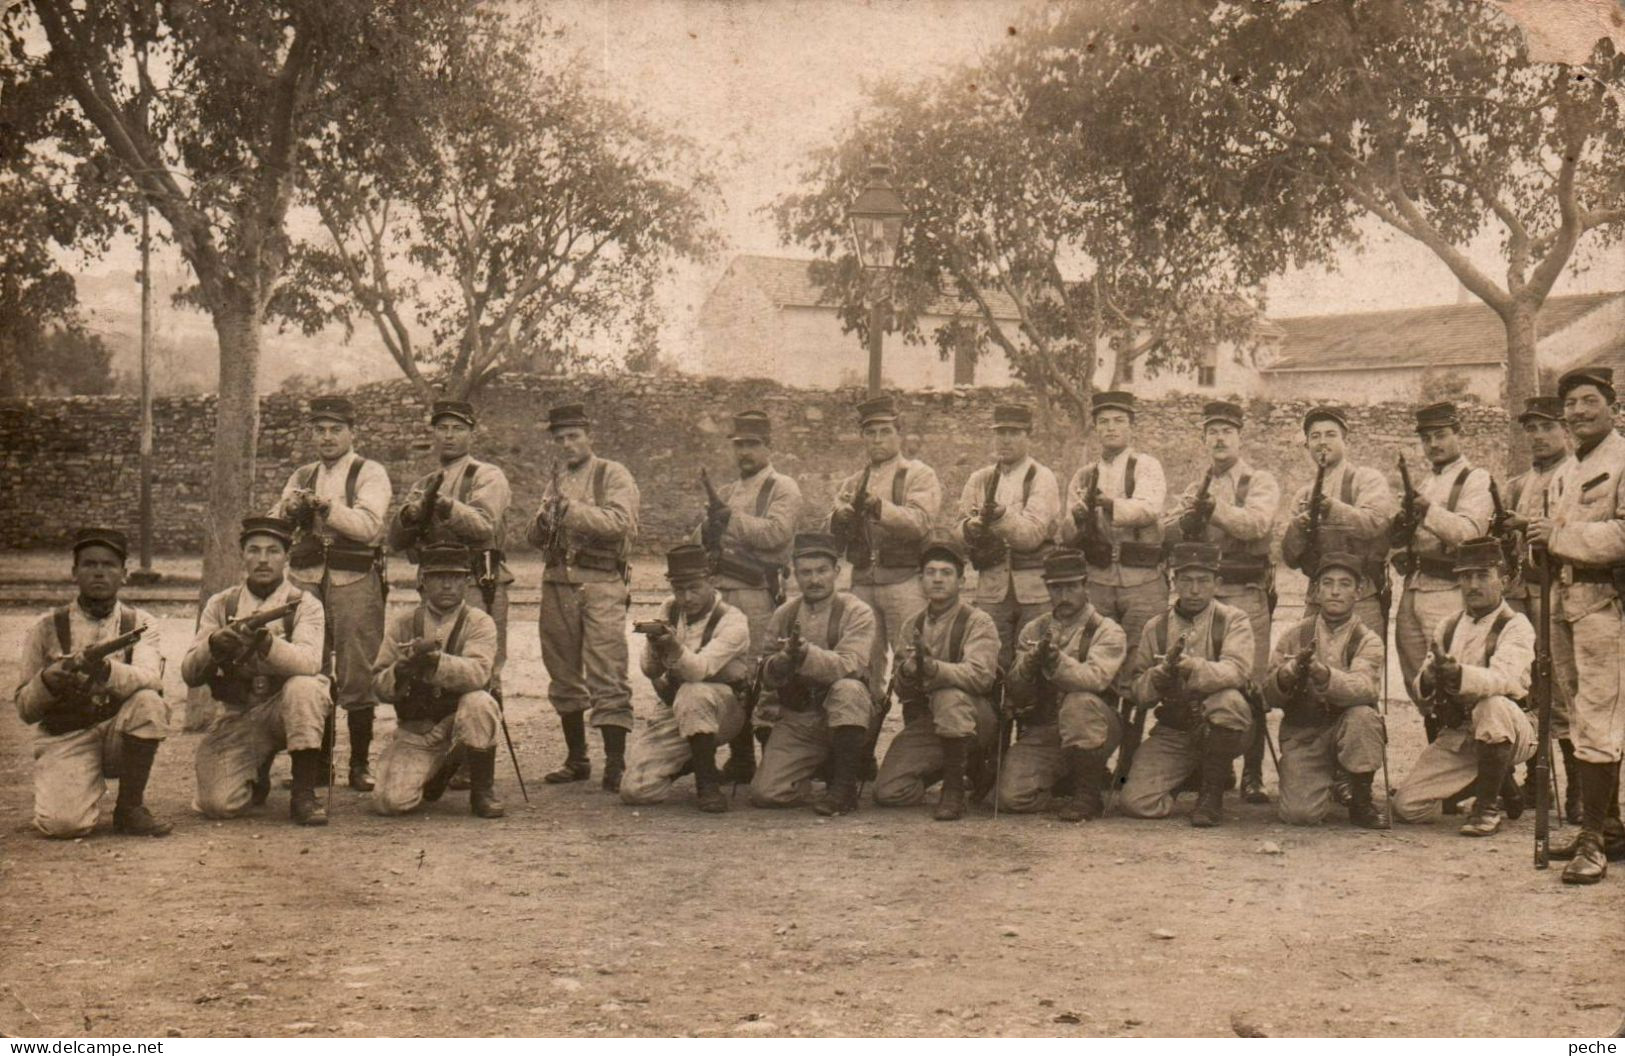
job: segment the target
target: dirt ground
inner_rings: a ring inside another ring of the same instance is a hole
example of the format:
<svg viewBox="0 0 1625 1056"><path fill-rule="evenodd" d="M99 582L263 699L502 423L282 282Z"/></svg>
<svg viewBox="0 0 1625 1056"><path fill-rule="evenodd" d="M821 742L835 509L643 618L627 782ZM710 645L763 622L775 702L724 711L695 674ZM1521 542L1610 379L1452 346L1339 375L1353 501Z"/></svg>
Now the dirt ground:
<svg viewBox="0 0 1625 1056"><path fill-rule="evenodd" d="M40 840L32 832L28 733L7 706L0 720L0 1033L31 1035L1065 1035L1597 1035L1615 1032L1625 1003L1625 873L1587 890L1532 869L1530 815L1485 842L1458 838L1450 821L1386 832L1287 829L1268 808L1229 800L1222 829L1192 830L1181 815L1162 823L1113 818L1073 827L1049 818L975 815L955 825L933 823L927 806L823 821L808 811L753 811L740 796L727 816L697 814L687 778L668 805L632 810L591 783L549 788L540 778L562 755L530 613L516 613L507 707L532 800L525 805L505 761L498 777L511 814L500 822L472 819L459 792L408 820L372 816L364 796L337 789L328 829L293 828L281 790L254 816L218 824L189 811L196 735L176 735L161 749L148 802L178 827L168 840L129 840L110 834L111 793L95 835L72 843ZM1408 705L1394 705L1393 780L1421 747L1420 721ZM0 615L0 685L16 684L15 645L32 615L12 609ZM192 629L191 613L170 607L160 621L171 683ZM636 694L640 714L654 704L646 683ZM381 708L380 743L393 726Z"/></svg>

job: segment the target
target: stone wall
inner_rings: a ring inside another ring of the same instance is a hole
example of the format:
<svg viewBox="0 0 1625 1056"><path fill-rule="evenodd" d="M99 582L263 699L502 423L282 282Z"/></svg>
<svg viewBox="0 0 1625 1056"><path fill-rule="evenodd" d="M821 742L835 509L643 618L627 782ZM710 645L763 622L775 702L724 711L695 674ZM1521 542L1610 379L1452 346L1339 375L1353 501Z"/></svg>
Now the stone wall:
<svg viewBox="0 0 1625 1056"><path fill-rule="evenodd" d="M503 465L515 487L515 511L510 520L510 546L523 550L523 526L540 501L553 455L544 420L549 404L584 400L594 420L597 452L628 464L643 493L640 550L659 551L699 517L704 500L696 474L703 463L721 476L731 463L726 437L732 410L762 406L776 423L776 466L798 478L809 500L803 520L809 526L826 512L836 480L859 467L860 443L851 406L860 393L790 390L771 382L676 376L619 375L596 377L516 377L483 395L477 456ZM139 472L137 401L126 397L0 399L0 547L62 547L78 524L97 523L136 529ZM206 396L155 400L155 540L161 551L199 548L206 510L214 399ZM907 451L935 467L946 489L943 521L957 516L958 495L968 474L988 459L991 409L1008 391L981 390L903 395ZM359 449L388 466L398 493L433 466L423 411L405 382L371 385L357 390ZM1162 459L1172 488L1181 489L1198 477L1206 462L1196 424L1203 397L1182 395L1143 405L1137 445ZM1312 478L1301 445L1302 401L1256 402L1249 408L1248 459L1280 476L1289 495ZM268 506L293 468L312 457L303 434L299 400L274 394L263 399L255 504ZM1379 404L1351 407L1352 458L1394 473L1394 454L1404 450L1420 468L1409 406ZM1505 448L1504 414L1497 408L1466 406L1469 457L1500 472ZM1059 414L1060 427L1039 433L1036 453L1068 480L1085 451Z"/></svg>

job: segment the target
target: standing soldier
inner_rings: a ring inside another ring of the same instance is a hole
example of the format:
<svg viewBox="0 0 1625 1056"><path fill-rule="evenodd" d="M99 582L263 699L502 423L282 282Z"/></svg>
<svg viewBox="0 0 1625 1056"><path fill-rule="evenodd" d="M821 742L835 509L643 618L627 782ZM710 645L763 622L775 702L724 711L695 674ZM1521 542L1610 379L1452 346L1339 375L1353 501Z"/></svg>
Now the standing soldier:
<svg viewBox="0 0 1625 1056"><path fill-rule="evenodd" d="M623 464L597 457L592 450L590 422L581 404L552 407L548 426L564 468L555 463L553 479L528 533L529 541L543 552L545 561L539 623L543 659L550 678L549 698L560 718L568 753L564 765L544 777L552 785L590 778L585 718L590 707L593 725L600 730L605 754L602 788L618 792L625 765L625 742L633 723L625 622L629 598L628 553L636 532L640 498L635 481Z"/></svg>
<svg viewBox="0 0 1625 1056"><path fill-rule="evenodd" d="M693 539L703 544L714 567L715 582L723 600L744 614L750 627L750 649L746 660L753 665L767 647L767 625L776 607L783 603L793 534L800 514L803 497L796 481L771 466L771 423L765 411L753 410L735 414L730 439L740 478L717 490ZM724 776L736 783L751 781L754 771L754 747L748 725L731 745ZM759 705L752 720L765 736L777 716L773 708Z"/></svg>
<svg viewBox="0 0 1625 1056"><path fill-rule="evenodd" d="M394 705L398 720L395 735L380 756L374 807L382 815L400 815L439 799L465 757L470 775L470 811L479 818L501 818L506 810L494 790L495 761L501 718L498 702L488 690L500 642L494 619L466 601L473 558L468 548L458 544L430 544L419 548L418 558L422 603L393 617L375 664L375 689L379 698Z"/></svg>
<svg viewBox="0 0 1625 1056"><path fill-rule="evenodd" d="M1373 798L1373 780L1383 763L1385 733L1377 708L1384 648L1376 633L1352 616L1363 578L1361 561L1352 554L1329 552L1321 558L1314 584L1318 610L1283 633L1261 685L1267 703L1281 709L1278 812L1282 821L1296 825L1319 825L1328 813L1338 772L1348 775L1350 784L1349 819L1355 825L1378 830L1390 827Z"/></svg>
<svg viewBox="0 0 1625 1056"><path fill-rule="evenodd" d="M488 691L501 700L501 676L506 657L508 589L514 578L505 561L504 544L507 512L513 495L505 472L494 464L476 461L469 452L478 423L471 403L439 399L432 404L430 419L440 467L412 484L405 501L390 525L389 542L392 549L406 553L416 563L424 547L442 544L458 544L469 550L471 565L465 601L493 617L497 635L496 652Z"/></svg>
<svg viewBox="0 0 1625 1056"><path fill-rule="evenodd" d="M1559 679L1570 693L1566 732L1572 737L1580 788L1582 828L1573 845L1552 848L1552 858L1573 857L1563 874L1564 883L1593 884L1605 878L1608 856L1625 855L1625 825L1621 824L1618 794L1622 753L1625 749L1625 700L1621 700L1622 606L1613 572L1625 559L1625 439L1615 431L1613 413L1616 396L1611 368L1586 368L1569 372L1560 379L1558 390L1575 444L1574 458L1558 468L1551 483L1551 512L1530 524L1527 535L1533 544L1547 547L1561 570L1553 623L1554 657Z"/></svg>
<svg viewBox="0 0 1625 1056"><path fill-rule="evenodd" d="M1008 700L1015 700L1021 735L1009 751L997 791L1001 808L1019 813L1037 813L1049 806L1056 786L1064 777L1071 777L1072 797L1060 802L1059 817L1068 822L1098 819L1104 811L1103 794L1109 782L1106 761L1121 742L1123 730L1120 712L1106 700L1127 653L1126 639L1121 628L1090 605L1087 588L1087 564L1080 552L1066 548L1051 550L1044 562L1043 579L1053 607L1023 627L1008 680Z"/></svg>
<svg viewBox="0 0 1625 1056"><path fill-rule="evenodd" d="M1080 549L1089 565L1088 588L1091 604L1123 628L1128 642L1137 643L1144 625L1168 606L1168 584L1161 566L1163 559L1161 520L1166 488L1162 466L1154 456L1131 449L1135 416L1135 399L1131 393L1116 391L1093 394L1091 411L1102 454L1097 463L1079 469L1070 482L1067 498L1070 517L1062 526L1062 543ZM1125 664L1118 677L1118 691L1125 692L1130 674Z"/></svg>
<svg viewBox="0 0 1625 1056"><path fill-rule="evenodd" d="M307 416L319 458L293 472L270 516L289 520L296 528L296 539L288 557L289 577L306 591L315 591L326 612L336 704L345 712L350 743L349 786L357 791L369 791L375 786L368 767L376 700L372 691L371 669L383 637L385 615L383 541L393 488L382 464L362 458L353 448L355 415L351 401L342 397L314 397ZM321 779L325 784L333 742L332 732L324 734Z"/></svg>
<svg viewBox="0 0 1625 1056"><path fill-rule="evenodd" d="M829 760L831 775L824 794L813 805L824 816L843 815L857 810L859 773L874 705L867 683L876 633L874 612L853 594L836 591L841 545L827 533L799 533L794 539L793 569L800 595L776 609L767 632L768 654L761 676L778 715L764 749L762 762L751 784L751 803L758 807L788 807L805 803L811 778Z"/></svg>
<svg viewBox="0 0 1625 1056"><path fill-rule="evenodd" d="M663 709L633 737L620 793L623 803L638 805L664 802L675 779L689 766L694 771L698 809L709 814L727 812L728 802L721 792L715 754L719 741L727 742L749 728L746 707L749 675L750 633L746 615L722 599L712 577L710 557L701 545L682 544L667 553L667 576L673 592L659 620L636 625L645 635L639 666L652 683Z"/></svg>
<svg viewBox="0 0 1625 1056"><path fill-rule="evenodd" d="M144 793L159 744L165 737L168 711L162 698L161 656L156 644L156 623L148 613L123 603L117 598L125 577L128 541L121 531L86 527L75 534L72 571L79 593L74 601L40 618L29 631L21 655L21 679L14 696L19 716L26 725L38 725L34 737L34 827L47 837L68 839L88 835L95 825L106 778L119 780L113 819L115 833L165 837L173 826L155 819L144 805Z"/></svg>
<svg viewBox="0 0 1625 1056"><path fill-rule="evenodd" d="M1179 507L1163 518L1168 541L1207 541L1221 547L1220 581L1216 598L1246 613L1254 633L1254 672L1261 677L1268 668L1274 595L1274 571L1270 559L1270 536L1281 493L1273 473L1253 467L1242 459L1243 408L1234 402L1208 402L1203 409L1203 437L1212 461L1202 480L1192 484L1181 497ZM1243 756L1242 798L1249 803L1267 802L1261 771L1268 733L1266 716L1256 708L1253 736Z"/></svg>
<svg viewBox="0 0 1625 1056"><path fill-rule="evenodd" d="M188 686L206 685L223 708L200 742L195 757L197 806L208 818L234 818L250 805L260 762L286 747L293 765L290 817L300 825L327 825L327 810L314 793L322 778L321 742L333 706L322 664L326 629L324 608L313 591L299 589L285 575L294 529L288 521L267 517L244 518L240 538L246 580L215 594L205 603L193 643L182 663L182 677Z"/></svg>
<svg viewBox="0 0 1625 1056"><path fill-rule="evenodd" d="M1372 468L1354 466L1346 460L1348 423L1343 410L1324 405L1310 410L1302 420L1306 446L1316 470L1320 493L1319 510L1310 510L1317 483L1307 484L1296 494L1281 546L1284 563L1313 579L1322 555L1333 552L1353 554L1361 563L1361 590L1353 614L1382 638L1386 632L1388 530L1397 507L1384 474ZM1312 581L1306 598L1305 617L1318 609Z"/></svg>
<svg viewBox="0 0 1625 1056"><path fill-rule="evenodd" d="M1429 649L1431 631L1460 607L1454 568L1455 549L1464 541L1485 536L1493 513L1489 472L1471 467L1461 453L1461 428L1456 406L1439 402L1416 411L1417 431L1431 471L1402 502L1390 528L1390 541L1396 548L1392 561L1405 584L1397 613L1395 636L1402 674L1415 702L1414 682ZM1437 717L1424 717L1427 740L1431 743L1439 730Z"/></svg>
<svg viewBox="0 0 1625 1056"><path fill-rule="evenodd" d="M904 709L904 727L890 743L875 784L874 801L881 806L909 806L922 800L932 775L941 774L942 786L935 820L959 820L964 813L966 773L974 752L984 759L996 739L998 722L992 695L998 673L999 638L991 616L960 600L966 556L956 537L944 535L926 541L920 556L926 605L903 624L895 681Z"/></svg>
<svg viewBox="0 0 1625 1056"><path fill-rule="evenodd" d="M1221 824L1224 788L1232 776L1233 761L1244 751L1254 723L1252 709L1242 692L1251 678L1254 649L1251 625L1244 612L1213 599L1219 583L1220 550L1210 543L1180 543L1172 549L1170 561L1177 598L1173 606L1145 624L1132 664L1132 690L1142 709L1158 702L1157 724L1135 755L1119 800L1124 813L1135 818L1165 818L1171 813L1177 791L1194 773L1200 776L1200 794L1189 821L1198 828Z"/></svg>
<svg viewBox="0 0 1625 1056"><path fill-rule="evenodd" d="M1001 668L1009 668L1016 639L1025 623L1043 613L1048 597L1043 577L1044 557L1052 545L1060 513L1059 485L1053 471L1029 456L1033 414L1028 406L1004 404L994 407L993 420L996 463L975 471L967 481L961 499L963 515L958 527L974 567L979 571L976 604L993 617L1001 638Z"/></svg>
<svg viewBox="0 0 1625 1056"><path fill-rule="evenodd" d="M1503 600L1503 555L1499 542L1488 538L1464 543L1456 551L1460 607L1434 628L1431 650L1419 668L1413 690L1419 706L1432 721L1438 734L1417 758L1395 795L1395 814L1401 821L1416 822L1427 818L1448 798L1469 787L1475 797L1471 815L1459 831L1463 836L1484 837L1498 832L1503 812L1515 820L1523 811L1522 796L1512 776L1512 766L1533 756L1537 736L1523 705L1529 690L1536 643L1534 629L1526 617L1513 611Z"/></svg>
<svg viewBox="0 0 1625 1056"><path fill-rule="evenodd" d="M872 608L876 621L874 652L870 665L869 687L878 704L869 734L871 750L887 711L885 697L888 646L894 658L900 654L903 624L927 604L921 580L921 548L939 511L943 495L936 473L922 462L903 457L898 411L893 397L883 396L861 402L857 409L868 461L866 467L842 481L828 523L829 530L843 545L845 558L853 565L851 592Z"/></svg>

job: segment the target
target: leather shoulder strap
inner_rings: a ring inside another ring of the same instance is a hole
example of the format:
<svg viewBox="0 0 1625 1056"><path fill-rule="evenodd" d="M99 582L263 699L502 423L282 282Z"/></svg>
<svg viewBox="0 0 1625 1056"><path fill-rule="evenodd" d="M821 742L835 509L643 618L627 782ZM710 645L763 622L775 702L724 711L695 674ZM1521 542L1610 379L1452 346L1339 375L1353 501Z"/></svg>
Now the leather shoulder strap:
<svg viewBox="0 0 1625 1056"><path fill-rule="evenodd" d="M1464 467L1458 474L1453 483L1445 506L1448 512L1455 512L1461 493L1472 471L1471 467Z"/></svg>
<svg viewBox="0 0 1625 1056"><path fill-rule="evenodd" d="M1503 611L1498 614L1491 627L1486 640L1484 659L1484 666L1488 667L1493 659L1500 635L1512 617L1509 612Z"/></svg>
<svg viewBox="0 0 1625 1056"><path fill-rule="evenodd" d="M1215 608L1210 627L1211 651L1213 660L1218 660L1222 655L1223 643L1228 631L1228 618L1221 609Z"/></svg>
<svg viewBox="0 0 1625 1056"><path fill-rule="evenodd" d="M764 518L767 514L773 494L775 485L775 476L770 472L759 489L755 505L755 517Z"/></svg>
<svg viewBox="0 0 1625 1056"><path fill-rule="evenodd" d="M467 505L473 488L476 476L482 464L471 459L470 460L459 483L457 502Z"/></svg>
<svg viewBox="0 0 1625 1056"><path fill-rule="evenodd" d="M838 646L841 637L844 614L844 603L840 593L838 591L832 596L828 619L827 634L827 648L832 651Z"/></svg>
<svg viewBox="0 0 1625 1056"><path fill-rule="evenodd" d="M963 658L963 647L971 611L971 607L961 602L959 609L955 616L950 633L948 663L960 663Z"/></svg>
<svg viewBox="0 0 1625 1056"><path fill-rule="evenodd" d="M594 505L601 507L606 504L606 486L607 463L599 459L595 464L592 483Z"/></svg>
<svg viewBox="0 0 1625 1056"><path fill-rule="evenodd" d="M1533 475L1533 469L1512 479L1508 485L1507 506L1508 510L1517 510L1529 478Z"/></svg>
<svg viewBox="0 0 1625 1056"><path fill-rule="evenodd" d="M798 622L801 614L804 600L802 596L799 595L792 600L790 609L785 624L786 631Z"/></svg>
<svg viewBox="0 0 1625 1056"><path fill-rule="evenodd" d="M899 506L905 505L906 495L906 487L907 465L900 462L897 469L894 473L892 484L892 504Z"/></svg>
<svg viewBox="0 0 1625 1056"><path fill-rule="evenodd" d="M1456 631L1462 618L1462 613L1458 612L1449 619L1442 632L1442 641L1438 644L1444 652L1448 653Z"/></svg>
<svg viewBox="0 0 1625 1056"><path fill-rule="evenodd" d="M313 462L302 467L299 471L299 488L310 491L314 488L319 468L319 463Z"/></svg>
<svg viewBox="0 0 1625 1056"><path fill-rule="evenodd" d="M1237 482L1234 495L1234 505L1237 507L1244 507L1251 482L1251 475L1247 474L1240 477Z"/></svg>
<svg viewBox="0 0 1625 1056"><path fill-rule="evenodd" d="M1340 489L1340 500L1346 505L1353 505L1355 496L1354 489L1354 468L1350 466L1345 466Z"/></svg>
<svg viewBox="0 0 1625 1056"><path fill-rule="evenodd" d="M1156 624L1156 631L1157 651L1158 655L1166 654L1169 647L1169 632L1170 614L1166 610L1155 618Z"/></svg>
<svg viewBox="0 0 1625 1056"><path fill-rule="evenodd" d="M235 619L238 607L241 591L241 585L231 590L226 599L224 605L224 612L225 620L229 622Z"/></svg>
<svg viewBox="0 0 1625 1056"><path fill-rule="evenodd" d="M72 653L70 606L64 605L55 609L53 615L54 628L61 654L66 656Z"/></svg>
<svg viewBox="0 0 1625 1056"><path fill-rule="evenodd" d="M1102 623L1103 619L1098 610L1092 609L1085 622L1081 636L1077 657L1080 662L1087 662L1088 654L1094 639Z"/></svg>
<svg viewBox="0 0 1625 1056"><path fill-rule="evenodd" d="M459 611L451 629L443 645L443 652L459 657L468 609L466 603Z"/></svg>
<svg viewBox="0 0 1625 1056"><path fill-rule="evenodd" d="M720 599L714 604L712 612L702 632L700 648L704 649L710 642L715 631L723 615L723 604Z"/></svg>
<svg viewBox="0 0 1625 1056"><path fill-rule="evenodd" d="M1030 464L1028 469L1023 479L1022 496L1023 508L1029 503L1032 489L1037 470L1037 464L1035 462Z"/></svg>
<svg viewBox="0 0 1625 1056"><path fill-rule="evenodd" d="M345 505L353 508L356 502L358 478L366 463L365 459L358 456L352 460L346 479L345 488Z"/></svg>
<svg viewBox="0 0 1625 1056"><path fill-rule="evenodd" d="M121 605L118 633L121 637L133 631L136 626L136 616L133 610L126 606ZM133 662L134 645L126 648L123 653L124 663L129 664Z"/></svg>
<svg viewBox="0 0 1625 1056"><path fill-rule="evenodd" d="M414 641L423 636L425 629L426 617L423 605L420 604L413 613L412 622L412 637Z"/></svg>
<svg viewBox="0 0 1625 1056"><path fill-rule="evenodd" d="M1344 656L1344 668L1350 670L1366 635L1374 636L1374 632L1360 624L1356 633L1351 633L1345 645Z"/></svg>
<svg viewBox="0 0 1625 1056"><path fill-rule="evenodd" d="M1135 488L1137 456L1131 453L1128 457L1125 469L1124 484L1124 498L1133 498Z"/></svg>

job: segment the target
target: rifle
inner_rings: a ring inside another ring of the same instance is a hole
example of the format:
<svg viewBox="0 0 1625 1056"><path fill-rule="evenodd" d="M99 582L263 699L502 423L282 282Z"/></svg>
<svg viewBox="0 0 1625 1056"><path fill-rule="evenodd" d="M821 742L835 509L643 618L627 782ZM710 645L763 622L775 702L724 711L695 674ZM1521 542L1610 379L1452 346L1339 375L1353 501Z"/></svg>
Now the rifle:
<svg viewBox="0 0 1625 1056"><path fill-rule="evenodd" d="M135 645L144 635L149 628L144 624L134 628L127 633L97 644L86 647L60 659L65 672L71 675L87 675L98 667L106 658Z"/></svg>
<svg viewBox="0 0 1625 1056"><path fill-rule="evenodd" d="M316 495L312 489L295 488L283 503L283 508L287 518L295 528L307 532L313 531L317 505Z"/></svg>
<svg viewBox="0 0 1625 1056"><path fill-rule="evenodd" d="M1145 721L1150 708L1147 703L1135 700L1130 709L1127 725L1113 772L1112 784L1114 788L1121 788L1131 767L1133 757L1143 738ZM1181 636L1161 659L1160 664L1170 668L1174 675L1175 683L1163 700L1176 700L1175 691L1183 693L1183 677L1178 667L1185 648L1186 636Z"/></svg>
<svg viewBox="0 0 1625 1056"><path fill-rule="evenodd" d="M1505 508L1496 482L1492 476L1488 485L1493 508L1492 517L1489 524L1489 535L1500 541L1509 579L1517 576L1522 565L1518 531L1510 527L1510 523L1514 518L1513 514Z"/></svg>
<svg viewBox="0 0 1625 1056"><path fill-rule="evenodd" d="M991 527L997 512L996 492L999 481L998 468L996 464L988 472L981 505L975 509L972 519L966 522L964 529L965 541L969 547L972 565L979 571L994 567L1004 559L1007 548Z"/></svg>
<svg viewBox="0 0 1625 1056"><path fill-rule="evenodd" d="M1462 702L1456 694L1445 689L1440 672L1440 665L1447 659L1441 652L1437 642L1432 642L1429 648L1429 657L1433 666L1433 689L1423 697L1442 729L1458 727L1465 719Z"/></svg>
<svg viewBox="0 0 1625 1056"><path fill-rule="evenodd" d="M870 469L865 467L851 500L854 517L851 530L852 536L848 543L860 543L867 549L871 568L878 564L878 541L868 522L869 488Z"/></svg>
<svg viewBox="0 0 1625 1056"><path fill-rule="evenodd" d="M1202 483L1194 499L1191 509L1180 518L1180 530L1187 540L1200 540L1205 533L1213 513L1214 504L1210 496L1210 491L1214 473L1211 465L1205 472Z"/></svg>
<svg viewBox="0 0 1625 1056"><path fill-rule="evenodd" d="M40 722L46 732L56 735L86 728L111 718L116 714L122 702L112 699L107 684L101 680L99 671L109 656L135 645L147 631L147 625L141 625L122 635L83 649L59 659L64 671L74 679L69 688L55 696L55 702Z"/></svg>
<svg viewBox="0 0 1625 1056"><path fill-rule="evenodd" d="M795 658L805 649L798 619L791 626L786 637L777 639L776 652L783 653ZM799 707L802 703L801 698L806 691L805 685L801 682L798 669L777 691L780 700ZM764 662L758 674L759 682L765 667L765 655ZM760 689L759 684L757 690L758 696Z"/></svg>
<svg viewBox="0 0 1625 1056"><path fill-rule="evenodd" d="M484 604L486 612L494 616L494 606L498 583L497 564L494 558L494 550L488 548L480 551L480 570L476 579Z"/></svg>
<svg viewBox="0 0 1625 1056"><path fill-rule="evenodd" d="M1290 669L1293 687L1288 699L1294 707L1294 712L1306 713L1310 711L1308 696L1310 683L1310 666L1315 656L1316 646L1311 642L1298 651L1291 662ZM1323 704L1316 719L1324 719L1326 708Z"/></svg>
<svg viewBox="0 0 1625 1056"><path fill-rule="evenodd" d="M725 529L722 524L721 517L728 510L728 506L713 484L706 468L702 466L700 470L700 479L707 497L707 503L701 531L703 545L710 553L713 566L720 560L722 552L722 540Z"/></svg>
<svg viewBox="0 0 1625 1056"><path fill-rule="evenodd" d="M1101 529L1098 515L1101 493L1097 470L1081 506L1073 510L1074 521L1079 521L1078 513L1082 514L1080 526L1081 536L1079 549L1095 564L1111 564L1110 540Z"/></svg>
<svg viewBox="0 0 1625 1056"><path fill-rule="evenodd" d="M301 602L295 600L273 608L259 611L250 615L229 621L225 628L245 636L249 636L272 623L283 619L297 611ZM252 644L245 644L244 649L235 656L217 665L222 668L238 665L247 657Z"/></svg>
<svg viewBox="0 0 1625 1056"><path fill-rule="evenodd" d="M1317 472L1309 498L1307 526L1305 530L1306 542L1302 571L1313 579L1318 568L1321 555L1322 511L1324 500L1324 488L1327 465L1317 457Z"/></svg>
<svg viewBox="0 0 1625 1056"><path fill-rule="evenodd" d="M1180 667L1188 636L1182 635L1168 650L1161 660L1159 666L1168 672L1169 688L1160 696L1159 705L1170 708L1170 712L1186 708L1191 702L1186 701L1184 674ZM1192 717L1188 714L1181 714L1175 722L1183 722Z"/></svg>
<svg viewBox="0 0 1625 1056"><path fill-rule="evenodd" d="M1554 694L1550 612L1553 574L1549 549L1543 547L1531 547L1531 563L1541 565L1540 604L1536 652L1532 682L1538 710L1538 740L1534 759L1535 795L1535 832L1534 865L1539 870L1549 866L1550 811L1553 782L1551 764L1551 749ZM1543 516L1549 514L1549 497L1543 497Z"/></svg>
<svg viewBox="0 0 1625 1056"><path fill-rule="evenodd" d="M1404 545L1408 555L1414 556L1414 538L1417 527L1416 502L1417 492L1413 484L1405 458L1401 453L1398 457L1398 465L1402 486L1401 510L1390 527L1390 540L1395 546Z"/></svg>
<svg viewBox="0 0 1625 1056"><path fill-rule="evenodd" d="M444 471L437 471L428 478L424 491L417 504L419 512L411 525L415 535L420 535L426 531L433 518L444 479Z"/></svg>
<svg viewBox="0 0 1625 1056"><path fill-rule="evenodd" d="M565 547L565 530L561 522L560 510L563 503L558 464L556 460L551 467L550 484L542 505L538 519L545 524L545 529L532 540L545 555L550 555L563 552Z"/></svg>

